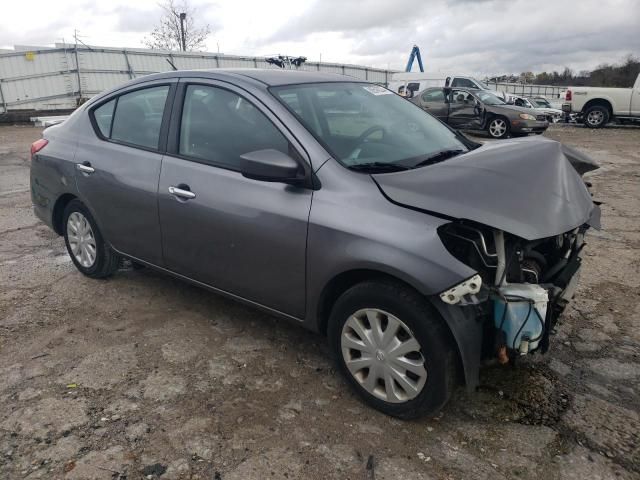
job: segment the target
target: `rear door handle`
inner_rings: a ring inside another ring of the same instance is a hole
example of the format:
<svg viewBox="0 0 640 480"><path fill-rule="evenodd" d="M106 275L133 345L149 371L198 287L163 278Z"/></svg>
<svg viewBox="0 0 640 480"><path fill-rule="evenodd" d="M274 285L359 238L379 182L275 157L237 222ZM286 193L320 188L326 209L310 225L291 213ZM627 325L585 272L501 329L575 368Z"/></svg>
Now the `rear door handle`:
<svg viewBox="0 0 640 480"><path fill-rule="evenodd" d="M86 174L91 174L95 172L95 170L91 165L89 162L82 162L84 163L80 163L76 164L76 169Z"/></svg>
<svg viewBox="0 0 640 480"><path fill-rule="evenodd" d="M185 199L192 199L196 197L196 194L188 189L190 187L183 185L178 186L172 186L168 187L169 193L175 196Z"/></svg>

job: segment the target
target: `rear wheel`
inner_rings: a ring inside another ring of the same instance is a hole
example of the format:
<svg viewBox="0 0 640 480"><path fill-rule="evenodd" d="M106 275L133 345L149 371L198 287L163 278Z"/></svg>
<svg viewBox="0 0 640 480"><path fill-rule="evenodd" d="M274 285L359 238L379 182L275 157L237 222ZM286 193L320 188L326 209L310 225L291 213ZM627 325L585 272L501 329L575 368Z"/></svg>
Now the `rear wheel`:
<svg viewBox="0 0 640 480"><path fill-rule="evenodd" d="M436 413L450 398L456 380L455 353L442 321L438 314L422 296L408 288L392 282L365 282L352 287L339 298L332 311L329 326L329 338L331 349L343 374L356 391L368 404L387 414L403 418L412 418Z"/></svg>
<svg viewBox="0 0 640 480"><path fill-rule="evenodd" d="M487 131L490 136L497 139L504 138L508 135L510 130L508 121L503 117L493 117L489 122L487 126Z"/></svg>
<svg viewBox="0 0 640 480"><path fill-rule="evenodd" d="M115 272L119 266L120 258L105 242L90 212L81 201L74 199L67 204L63 215L64 237L67 250L76 268L83 274L93 278L103 278L109 276Z"/></svg>
<svg viewBox="0 0 640 480"><path fill-rule="evenodd" d="M609 112L607 108L601 105L595 105L588 108L585 113L584 118L584 123L586 127L593 128L600 128L607 124L609 120Z"/></svg>

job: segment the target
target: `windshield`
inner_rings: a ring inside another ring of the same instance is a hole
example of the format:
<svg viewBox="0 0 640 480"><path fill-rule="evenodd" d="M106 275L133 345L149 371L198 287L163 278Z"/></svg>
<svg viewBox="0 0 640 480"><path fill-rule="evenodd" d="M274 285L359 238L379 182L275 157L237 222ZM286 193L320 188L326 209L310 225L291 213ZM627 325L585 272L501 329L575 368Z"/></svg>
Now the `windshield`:
<svg viewBox="0 0 640 480"><path fill-rule="evenodd" d="M506 103L501 99L495 95L491 93L483 91L475 93L480 100L485 104L490 105L502 105Z"/></svg>
<svg viewBox="0 0 640 480"><path fill-rule="evenodd" d="M488 90L492 90L488 85L487 83L480 81L474 78L473 80L479 85L481 89Z"/></svg>
<svg viewBox="0 0 640 480"><path fill-rule="evenodd" d="M536 107L547 108L552 108L551 104L545 99L539 98L535 98L537 99L530 99L531 103Z"/></svg>
<svg viewBox="0 0 640 480"><path fill-rule="evenodd" d="M441 160L446 159L442 151L462 153L469 151L462 138L431 116L412 103L384 88L373 84L344 83L309 84L275 87L270 90L284 105L296 115L303 124L325 147L334 157L347 167L369 166L382 167L413 168L438 154Z"/></svg>

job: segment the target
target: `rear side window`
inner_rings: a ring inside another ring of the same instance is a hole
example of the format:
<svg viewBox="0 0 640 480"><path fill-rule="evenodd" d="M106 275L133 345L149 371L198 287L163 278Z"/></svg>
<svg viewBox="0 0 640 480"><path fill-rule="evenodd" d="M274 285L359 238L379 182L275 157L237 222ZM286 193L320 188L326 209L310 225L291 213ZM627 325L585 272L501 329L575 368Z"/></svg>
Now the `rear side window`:
<svg viewBox="0 0 640 480"><path fill-rule="evenodd" d="M100 131L103 136L108 138L110 136L110 132L113 115L116 99L114 99L106 103L101 106L94 111L94 116L97 124Z"/></svg>
<svg viewBox="0 0 640 480"><path fill-rule="evenodd" d="M111 132L111 139L130 144L154 149L158 148L160 129L169 86L160 86L135 91L118 97Z"/></svg>
<svg viewBox="0 0 640 480"><path fill-rule="evenodd" d="M221 88L197 85L189 85L186 90L181 121L179 151L181 155L203 160L213 164L238 169L240 165L240 156L253 151L265 149L274 149L289 155L289 142L264 114L243 97Z"/></svg>
<svg viewBox="0 0 640 480"><path fill-rule="evenodd" d="M158 149L160 131L164 109L169 89L169 86L157 86L138 90L120 96L102 105L93 111L94 120L101 134L106 138L136 146L152 149Z"/></svg>

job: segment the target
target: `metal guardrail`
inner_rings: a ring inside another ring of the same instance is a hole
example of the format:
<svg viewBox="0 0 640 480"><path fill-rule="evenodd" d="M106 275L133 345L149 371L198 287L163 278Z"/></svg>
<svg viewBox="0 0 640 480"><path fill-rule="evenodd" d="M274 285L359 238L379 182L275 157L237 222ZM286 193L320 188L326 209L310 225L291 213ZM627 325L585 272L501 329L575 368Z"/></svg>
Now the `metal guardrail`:
<svg viewBox="0 0 640 480"><path fill-rule="evenodd" d="M180 69L245 68L277 68L267 63L264 57L239 56L197 52L169 52L140 49L123 49L68 45L63 45L56 48L0 53L0 113L21 109L46 110L72 109L87 98L131 79L150 74L171 70L167 58ZM299 69L343 74L387 85L393 71L347 64L311 62L306 62Z"/></svg>

